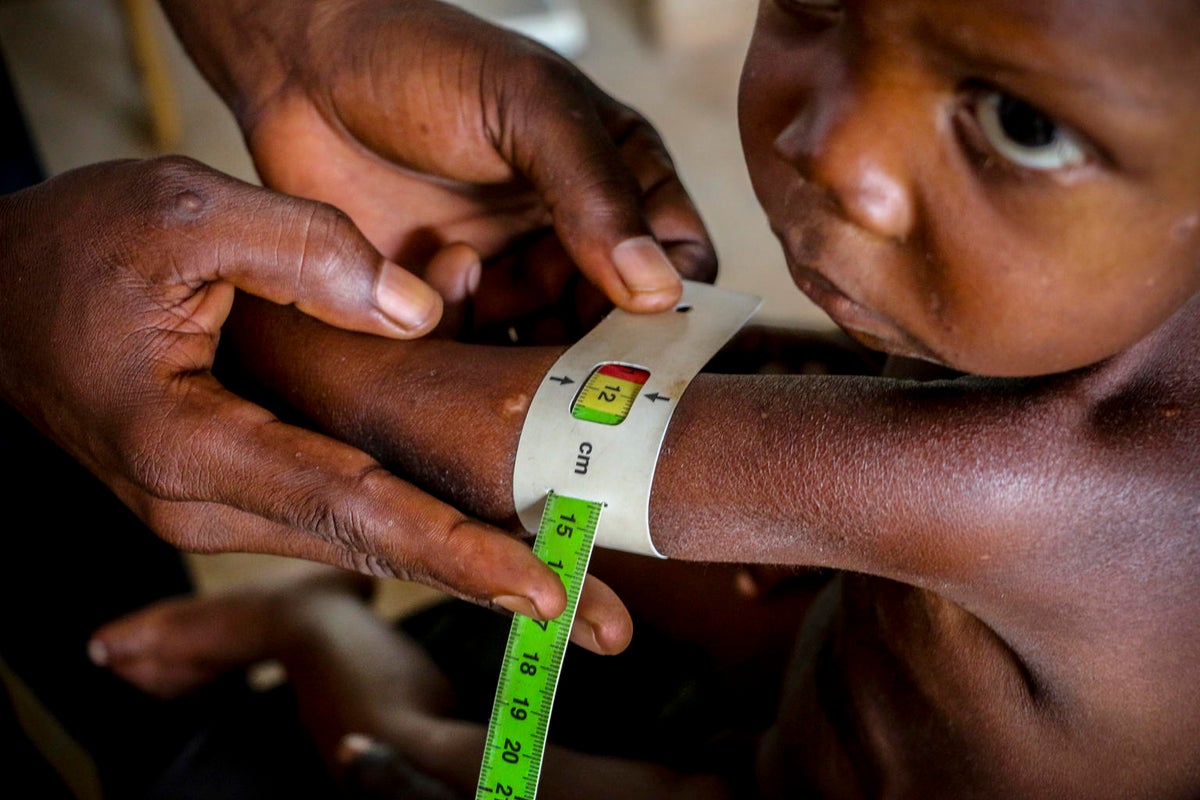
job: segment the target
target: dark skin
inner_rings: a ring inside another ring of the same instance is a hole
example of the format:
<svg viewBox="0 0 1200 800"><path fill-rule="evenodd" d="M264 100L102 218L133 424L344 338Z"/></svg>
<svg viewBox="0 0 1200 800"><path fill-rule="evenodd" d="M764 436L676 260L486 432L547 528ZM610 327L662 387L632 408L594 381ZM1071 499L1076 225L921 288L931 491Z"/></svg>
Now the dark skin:
<svg viewBox="0 0 1200 800"><path fill-rule="evenodd" d="M1129 391L1151 379L1145 374L1117 383L1107 369L1022 382L967 378L937 383L836 377L700 376L679 403L656 474L651 510L656 547L670 558L805 565L846 570L840 617L811 617L788 684L841 700L831 713L805 693L788 697L764 749L761 780L765 795L786 794L808 783L874 795L886 781L911 781L913 786L996 787L1049 796L1095 787L1094 797L1189 786L1197 698L1190 665L1200 649L1185 596L1197 582L1196 565L1185 558L1192 508L1182 479L1196 475L1198 434L1188 422L1196 397L1180 387L1176 369L1148 369L1156 391L1136 402ZM343 355L374 366L337 381L321 381L322 403L295 400L341 435L383 450L380 456L488 519L511 519L510 478L522 406L556 354L429 345L400 358L364 339L341 344ZM858 649L837 658L844 671L813 677L808 659L846 642ZM417 430L394 419L395 398L404 396L430 425ZM335 412L364 384L378 388L353 421ZM617 574L600 572L633 607L641 608ZM494 387L493 402L481 405L466 385ZM898 761L885 762L876 737L889 735ZM845 727L845 740L825 728L829 712ZM1143 436L1170 443L1169 450L1139 448ZM922 730L908 751L903 737L916 720ZM1147 764L1144 773L1126 771L1131 756ZM945 757L929 759L930 743Z"/></svg>
<svg viewBox="0 0 1200 800"><path fill-rule="evenodd" d="M296 696L299 715L329 769L345 784L358 789L350 797L434 800L473 796L485 731L482 725L448 717L455 691L421 646L374 613L367 601L368 586L356 575L298 562L291 571L270 583L233 589L211 597L167 599L97 630L90 649L94 658L144 690L162 698L178 697L233 669L271 659L282 663ZM538 794L598 800L612 795L693 798L719 797L725 785L718 775L688 776L649 763L587 754L552 745L548 750ZM347 735L362 734L406 751L411 760L400 759L394 749L381 753L382 763L365 770L361 755L347 750Z"/></svg>
<svg viewBox="0 0 1200 800"><path fill-rule="evenodd" d="M387 258L412 266L444 300L443 329L468 328L480 337L507 333L510 327L563 341L613 305L637 313L671 308L681 292L680 276L711 281L717 271L713 246L658 134L639 114L609 97L564 59L530 40L499 30L447 4L425 0L275 3L241 0L200 3L165 0L162 5L198 65L238 118L258 170L268 186L338 207ZM540 617L559 613L565 598L553 572L522 557L516 542L490 543L494 555L484 557L470 526L436 522L446 508L432 498L413 496L400 518L409 531L386 530L375 523L363 534L382 549L409 551L374 561L367 569L421 581L463 597ZM580 612L608 632L605 648L620 647L629 637L628 617L610 592L598 584L584 595ZM278 309L258 304L234 313L269 318ZM349 499L347 516L371 515L367 502Z"/></svg>
<svg viewBox="0 0 1200 800"><path fill-rule="evenodd" d="M598 288L588 305L604 298L629 311L648 312L670 308L681 292L679 277L712 280L716 260L703 226L656 131L639 114L608 97L566 60L529 40L498 29L454 7L430 0L263 3L241 0L200 3L164 0L163 7L206 76L235 112L263 182L296 195L327 202L346 212L383 254L407 264L422 265L442 246L465 242L487 260L489 270L440 278L437 286L453 304L473 294L477 313L513 318L580 290L580 274ZM563 255L513 278L493 258L517 241L552 232ZM260 45L266 31L275 46Z"/></svg>
<svg viewBox="0 0 1200 800"><path fill-rule="evenodd" d="M292 426L224 386L212 373L217 343L238 289L312 314L326 323L393 339L418 337L455 320L469 297L477 325L560 305L592 315L613 304L638 312L668 307L680 293L679 275L711 280L716 267L711 243L656 133L643 119L611 99L559 56L438 2L163 2L192 57L235 112L267 188L246 185L183 158L91 165L1 199L0 396L98 476L162 538L186 550L267 552L320 561L370 574L418 580L479 603L545 616L559 613L566 601L560 581L513 536L465 515L386 471L362 450ZM553 266L519 271L481 260L521 239L553 257ZM619 602L600 586L588 595L582 610L627 639L629 625Z"/></svg>
<svg viewBox="0 0 1200 800"><path fill-rule="evenodd" d="M892 377L701 375L679 402L655 477L650 515L656 548L673 559L821 567L837 572L801 618L775 726L764 733L753 774L763 797L1194 797L1200 790L1200 686L1195 679L1200 640L1194 598L1200 583L1195 501L1200 469L1200 368L1192 354L1200 333L1200 157L1195 47L1200 12L1183 0L966 4L937 0L865 0L844 4L764 0L744 76L740 114L750 175L799 286L863 344L970 375L926 383ZM511 521L510 474L525 405L559 351L473 348L439 341L397 346L331 332L297 318L275 330L255 329L268 381L307 416L486 518ZM277 357L292 347L330 356L302 364Z"/></svg>
<svg viewBox="0 0 1200 800"><path fill-rule="evenodd" d="M762 796L797 796L817 784L829 796L873 796L900 781L914 794L1051 796L1191 796L1196 700L1192 669L1197 648L1186 596L1195 583L1195 565L1181 558L1176 532L1187 529L1186 508L1161 509L1161 490L1131 504L1104 493L1103 477L1113 475L1112 422L1045 435L1056 418L1086 418L1088 406L1066 380L1045 385L1040 409L1005 382L966 380L929 384L832 378L762 378L701 376L681 403L656 478L652 510L656 542L671 558L758 559L773 565L800 552L804 562L850 570L824 590L836 614L794 590L748 598L736 570L622 556L614 563L598 555L596 568L635 612L650 610L680 638L706 640L720 654L753 658L776 649L791 630L804 632L792 656L776 728L764 733L758 786ZM317 635L284 652L310 665L328 659L342 671L311 667L303 684L322 713L309 726L330 749L343 732L365 731L399 748L413 765L464 791L476 777L482 728L446 718L423 682L437 678L412 647L358 604L370 646L346 644L344 617L313 614L330 622L332 645ZM517 432L510 409L455 403L450 390L441 395L442 432L393 432L412 441L451 439L453 458L436 458L425 468L475 484L460 500L496 520L512 515L507 476ZM197 634L223 618L203 601L182 623L161 607L97 634L134 666L113 662L113 669L151 687L163 672L213 661ZM547 761L546 797L578 797L582 786L610 787L610 777L621 773L647 797L726 797L754 766L734 763L724 775L675 775L648 764L614 763L560 750ZM542 365L521 376L533 353L501 348L489 353L449 345L435 360L378 358L379 375L357 375L389 394L411 384L410 369L430 383L454 387L469 374L511 388L540 379ZM1004 441L1013 428L1027 431L1027 448L1090 456L1087 472L1059 467L1035 475L1015 449L996 456L963 444L985 436ZM1126 459L1115 472L1133 484L1159 485L1163 466ZM740 464L731 476L729 454L750 447L788 455L785 462ZM1195 474L1194 433L1171 466L1180 474ZM990 419L964 423L962 409L981 402L995 409ZM380 669L402 697L383 702L373 674ZM799 433L782 437L761 420L790 417ZM862 475L874 471L879 499L865 503ZM729 434L718 434L705 421L712 412L731 420ZM830 439L835 425L860 436L858 446ZM812 673L817 657L834 658L835 670ZM1169 416L1149 411L1150 427L1170 426ZM734 616L735 626L719 626L713 609ZM393 414L390 400L379 404L379 424ZM867 436L889 438L887 449L868 443ZM920 430L906 434L897 428L907 418ZM897 760L884 761L881 742L887 742ZM760 398L747 413L746 396ZM1080 504L1095 515L1080 519Z"/></svg>

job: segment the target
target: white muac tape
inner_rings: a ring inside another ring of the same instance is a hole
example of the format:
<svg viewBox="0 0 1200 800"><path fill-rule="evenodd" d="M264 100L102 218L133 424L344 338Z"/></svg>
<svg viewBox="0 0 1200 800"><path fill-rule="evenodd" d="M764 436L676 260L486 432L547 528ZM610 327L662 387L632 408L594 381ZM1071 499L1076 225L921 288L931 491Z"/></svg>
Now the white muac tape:
<svg viewBox="0 0 1200 800"><path fill-rule="evenodd" d="M649 501L652 482L663 438L676 404L693 377L755 313L761 303L760 297L684 280L684 293L675 310L645 316L615 310L559 358L533 396L519 442L513 480L515 507L526 530L536 533L549 492L605 503L604 522L596 538L596 546L659 557L649 531Z"/></svg>

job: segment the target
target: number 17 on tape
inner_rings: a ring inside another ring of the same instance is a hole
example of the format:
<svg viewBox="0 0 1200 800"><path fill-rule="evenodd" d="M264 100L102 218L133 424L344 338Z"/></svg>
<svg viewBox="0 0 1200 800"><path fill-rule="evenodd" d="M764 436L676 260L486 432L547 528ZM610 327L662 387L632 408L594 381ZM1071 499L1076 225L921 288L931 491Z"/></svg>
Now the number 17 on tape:
<svg viewBox="0 0 1200 800"><path fill-rule="evenodd" d="M551 493L548 497L532 551L563 579L567 595L567 606L560 618L541 622L518 614L513 618L489 724L476 800L496 798L535 799L555 692L578 601L589 562L602 504Z"/></svg>

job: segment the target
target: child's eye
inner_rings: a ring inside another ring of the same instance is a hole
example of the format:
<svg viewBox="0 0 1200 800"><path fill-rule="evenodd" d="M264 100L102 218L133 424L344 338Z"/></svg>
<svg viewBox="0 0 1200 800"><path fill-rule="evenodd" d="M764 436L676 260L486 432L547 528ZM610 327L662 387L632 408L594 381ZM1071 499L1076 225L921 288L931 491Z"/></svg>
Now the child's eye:
<svg viewBox="0 0 1200 800"><path fill-rule="evenodd" d="M1076 134L1033 106L1002 91L985 90L973 109L981 132L991 147L1004 158L1023 168L1041 171L1057 170L1083 165L1088 159L1088 151Z"/></svg>

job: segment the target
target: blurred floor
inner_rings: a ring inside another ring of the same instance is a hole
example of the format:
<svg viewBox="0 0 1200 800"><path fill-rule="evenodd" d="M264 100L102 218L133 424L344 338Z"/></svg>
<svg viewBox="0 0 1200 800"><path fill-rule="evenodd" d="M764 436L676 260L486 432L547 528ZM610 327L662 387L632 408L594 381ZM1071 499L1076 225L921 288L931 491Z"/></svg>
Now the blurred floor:
<svg viewBox="0 0 1200 800"><path fill-rule="evenodd" d="M679 171L709 225L721 259L720 285L757 293L765 298L759 321L827 326L827 320L792 286L778 248L759 211L746 176L737 134L735 108L738 72L755 13L753 0L726 0L742 10L738 23L698 44L685 44L686 37L654 36L647 23L646 0L580 0L587 24L587 45L575 61L603 88L644 113L659 128L675 157ZM155 156L143 93L131 60L117 0L6 0L0 3L0 40L31 121L46 167L53 173L102 159ZM182 138L174 149L243 179L257 180L231 116L190 64L157 12L153 24L166 48L168 66L182 116ZM274 567L279 561L266 557L229 555L193 558L199 584L206 590L250 578ZM392 581L384 589L383 608L389 611L431 598L429 591Z"/></svg>

